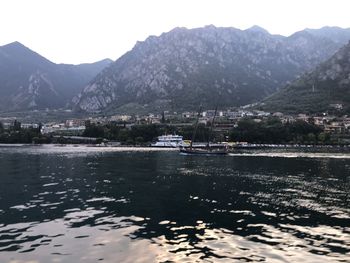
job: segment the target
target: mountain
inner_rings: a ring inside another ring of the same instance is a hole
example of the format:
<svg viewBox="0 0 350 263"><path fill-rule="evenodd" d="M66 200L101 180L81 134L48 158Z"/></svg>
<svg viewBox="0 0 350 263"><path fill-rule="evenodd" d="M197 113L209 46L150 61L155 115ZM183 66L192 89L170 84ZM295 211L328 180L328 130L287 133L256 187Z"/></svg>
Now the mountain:
<svg viewBox="0 0 350 263"><path fill-rule="evenodd" d="M70 102L73 97L77 95L86 84L104 68L110 64L110 60L104 60L90 64L73 65L61 64L56 64L50 61L18 42L14 42L0 47L0 111L4 111L53 108L58 108L66 106Z"/></svg>
<svg viewBox="0 0 350 263"><path fill-rule="evenodd" d="M128 52L117 60L90 82L78 96L74 98L75 109L89 112L110 111L124 111L128 109L165 110L196 110L200 103L206 108L214 107L217 103L220 107L231 106L237 106L259 101L294 79L304 72L311 69L334 54L344 43L336 42L329 38L305 31L298 32L289 37L270 34L265 30L257 26L244 30L232 28L219 28L212 26L194 29L176 28L159 36L150 36L145 41L137 43L132 50Z"/></svg>
<svg viewBox="0 0 350 263"><path fill-rule="evenodd" d="M337 111L349 114L350 112L350 42L343 47L328 60L321 64L312 71L303 75L294 82L265 100L263 103L262 109L272 111L277 111L293 113L320 113L330 111Z"/></svg>
<svg viewBox="0 0 350 263"><path fill-rule="evenodd" d="M318 29L305 29L304 31L309 33L315 36L327 38L331 39L335 42L338 43L345 44L349 41L350 37L350 28L345 29L338 27L327 27L329 26Z"/></svg>

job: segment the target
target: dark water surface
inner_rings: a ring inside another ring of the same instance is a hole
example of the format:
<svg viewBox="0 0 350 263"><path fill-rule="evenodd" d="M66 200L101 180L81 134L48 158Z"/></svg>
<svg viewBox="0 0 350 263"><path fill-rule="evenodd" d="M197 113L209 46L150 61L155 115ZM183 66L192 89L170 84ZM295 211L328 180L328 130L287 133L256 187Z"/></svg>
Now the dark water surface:
<svg viewBox="0 0 350 263"><path fill-rule="evenodd" d="M128 149L41 146L37 147L0 147L0 263L49 262L271 262L350 262L350 156L346 154L255 154L219 157L191 156L181 156L175 151L156 151Z"/></svg>

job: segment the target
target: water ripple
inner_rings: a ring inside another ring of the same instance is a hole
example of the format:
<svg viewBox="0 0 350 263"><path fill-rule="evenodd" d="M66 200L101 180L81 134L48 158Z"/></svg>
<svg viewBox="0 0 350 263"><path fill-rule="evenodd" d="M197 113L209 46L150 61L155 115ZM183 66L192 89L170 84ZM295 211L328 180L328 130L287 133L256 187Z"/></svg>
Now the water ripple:
<svg viewBox="0 0 350 263"><path fill-rule="evenodd" d="M284 262L350 262L350 164L348 159L309 153L307 157L299 154L297 158L284 158L289 156L249 156L241 155L219 158L182 156L170 151L148 151L98 149L86 147L10 147L5 150L0 149L0 238L0 261L5 263L86 262Z"/></svg>

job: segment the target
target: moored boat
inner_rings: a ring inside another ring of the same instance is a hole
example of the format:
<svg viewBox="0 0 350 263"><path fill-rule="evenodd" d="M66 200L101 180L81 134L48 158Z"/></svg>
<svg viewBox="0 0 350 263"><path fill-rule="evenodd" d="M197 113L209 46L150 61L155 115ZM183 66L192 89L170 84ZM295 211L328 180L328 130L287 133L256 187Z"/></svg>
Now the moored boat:
<svg viewBox="0 0 350 263"><path fill-rule="evenodd" d="M228 150L227 145L218 146L214 146L208 145L210 146L202 147L180 147L180 154L193 155L226 155L228 154Z"/></svg>
<svg viewBox="0 0 350 263"><path fill-rule="evenodd" d="M180 154L193 155L224 155L228 154L228 145L226 144L214 144L210 142L210 139L213 129L215 118L217 111L217 107L216 107L213 119L211 125L210 134L209 132L208 141L204 146L205 147L195 147L193 143L196 133L198 126L198 122L200 113L200 109L198 112L197 119L195 124L195 128L192 137L192 139L189 146L181 147L180 148Z"/></svg>

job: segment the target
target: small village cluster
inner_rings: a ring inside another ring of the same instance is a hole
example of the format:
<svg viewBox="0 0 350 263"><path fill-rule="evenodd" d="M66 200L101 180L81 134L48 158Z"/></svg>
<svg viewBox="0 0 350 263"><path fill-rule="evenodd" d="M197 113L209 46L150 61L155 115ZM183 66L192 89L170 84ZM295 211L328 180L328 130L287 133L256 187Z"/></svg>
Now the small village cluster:
<svg viewBox="0 0 350 263"><path fill-rule="evenodd" d="M21 128L38 128L40 124L42 134L60 134L79 135L83 133L85 129L86 122L99 125L104 125L110 123L115 123L130 129L133 125L158 124L166 123L168 125L179 127L193 125L194 121L197 117L198 113L187 111L182 113L165 111L160 114L152 113L141 115L134 115L120 114L109 116L100 116L84 118L74 118L63 121L55 121L44 123L21 122ZM278 112L271 113L269 112L240 108L236 110L229 109L224 111L217 111L215 119L215 130L220 131L228 131L237 126L238 122L243 118L249 118L258 123L267 118L276 117L283 123L292 123L298 120L301 120L320 127L324 132L333 133L346 133L350 132L350 116L345 115L341 116L330 115L325 113L320 115L311 115L307 114L289 115ZM215 114L215 110L207 110L199 113L199 119L199 123L206 125L210 124ZM0 121L4 128L12 126L17 117L0 117Z"/></svg>

